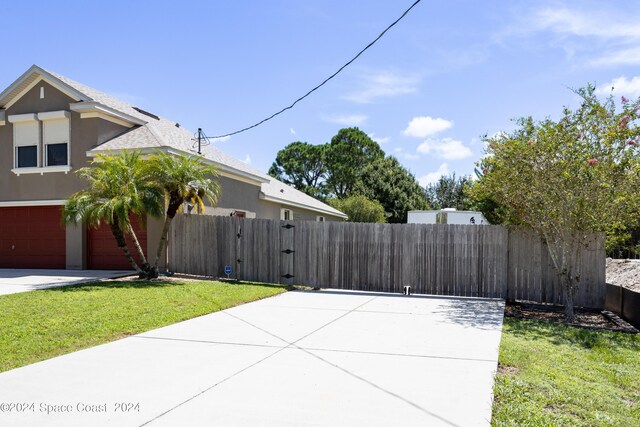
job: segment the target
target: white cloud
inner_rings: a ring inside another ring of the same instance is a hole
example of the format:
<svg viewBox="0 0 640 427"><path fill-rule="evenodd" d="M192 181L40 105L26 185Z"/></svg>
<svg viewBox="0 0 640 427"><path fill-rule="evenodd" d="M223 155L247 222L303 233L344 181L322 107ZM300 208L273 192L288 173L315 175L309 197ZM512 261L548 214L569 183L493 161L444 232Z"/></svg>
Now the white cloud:
<svg viewBox="0 0 640 427"><path fill-rule="evenodd" d="M401 157L407 160L418 160L420 157L420 155L415 153L411 153L405 152L403 148L401 147L395 147L393 151L396 156L397 157Z"/></svg>
<svg viewBox="0 0 640 427"><path fill-rule="evenodd" d="M629 38L640 38L640 25L637 20L625 19L622 15L614 16L606 12L595 10L591 10L589 14L579 10L566 8L543 8L534 15L534 23L541 29L549 30L556 33L576 36L581 37L594 37L604 39Z"/></svg>
<svg viewBox="0 0 640 427"><path fill-rule="evenodd" d="M439 167L437 171L431 172L423 176L418 179L419 183L422 187L426 187L429 184L435 183L439 180L441 176L449 175L450 173L447 163L442 163Z"/></svg>
<svg viewBox="0 0 640 427"><path fill-rule="evenodd" d="M379 98L392 97L416 92L419 82L419 78L387 71L374 74L365 75L361 78L359 90L346 95L342 98L352 102L364 104L369 103Z"/></svg>
<svg viewBox="0 0 640 427"><path fill-rule="evenodd" d="M452 127L454 123L451 121L441 118L433 118L429 116L420 116L412 118L407 127L403 132L404 135L409 136L423 138L437 134Z"/></svg>
<svg viewBox="0 0 640 427"><path fill-rule="evenodd" d="M289 129L291 134L294 135L296 135L296 133L295 129L291 128Z"/></svg>
<svg viewBox="0 0 640 427"><path fill-rule="evenodd" d="M328 122L342 125L347 126L358 126L364 124L368 120L368 116L361 114L354 114L352 115L323 115L322 119Z"/></svg>
<svg viewBox="0 0 640 427"><path fill-rule="evenodd" d="M376 137L374 132L367 135L374 141L381 145L388 143L390 141L390 137Z"/></svg>
<svg viewBox="0 0 640 427"><path fill-rule="evenodd" d="M590 61L589 64L595 66L602 66L607 67L623 65L640 65L640 48L636 47L632 48L616 50L613 50L602 55L601 56ZM638 42L640 42L639 38Z"/></svg>
<svg viewBox="0 0 640 427"><path fill-rule="evenodd" d="M434 154L438 157L448 160L457 160L466 158L472 155L472 151L460 141L450 138L444 138L440 139L428 139L418 146L417 152L423 154Z"/></svg>
<svg viewBox="0 0 640 427"><path fill-rule="evenodd" d="M231 138L231 136L224 136L226 137L217 138L213 138L209 139L209 142L214 143L222 142L226 142L230 140Z"/></svg>
<svg viewBox="0 0 640 427"><path fill-rule="evenodd" d="M598 2L597 6L580 9L580 7L544 7L537 10L533 9L520 11L520 17L507 29L496 36L501 41L512 40L514 36L528 37L533 33L546 33L552 36L550 44L564 50L568 58L590 66L603 67L611 67L621 65L640 65L640 23L637 18L638 10L636 5L631 4L623 11L608 6L607 2ZM539 39L533 39L540 45Z"/></svg>
<svg viewBox="0 0 640 427"><path fill-rule="evenodd" d="M248 153L243 161L245 163L249 165L252 163L252 162L251 158L249 154Z"/></svg>
<svg viewBox="0 0 640 427"><path fill-rule="evenodd" d="M613 89L614 94L624 95L628 97L640 97L640 76L636 76L628 80L625 76L621 76L612 80L611 82L605 83L597 87L596 93L600 95L609 95Z"/></svg>

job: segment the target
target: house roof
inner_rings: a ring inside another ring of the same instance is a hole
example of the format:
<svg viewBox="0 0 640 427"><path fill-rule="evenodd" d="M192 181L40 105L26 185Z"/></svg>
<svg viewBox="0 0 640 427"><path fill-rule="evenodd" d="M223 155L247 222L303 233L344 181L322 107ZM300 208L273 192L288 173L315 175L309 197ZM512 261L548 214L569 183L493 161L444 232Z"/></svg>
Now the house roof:
<svg viewBox="0 0 640 427"><path fill-rule="evenodd" d="M79 108L90 104L101 108L106 107L105 111L121 113L120 117L137 126L87 152L90 156L101 152L128 149L157 149L172 150L184 153L196 154L194 134L171 121L140 109L124 101L58 74L34 65L0 94L0 108L4 107L30 88L37 80L42 79L59 88L77 102L73 106ZM320 213L346 218L345 214L318 200L305 194L250 166L245 163L226 154L216 147L211 145L202 150L202 156L217 166L221 174L249 181L261 187L261 199L282 204L316 211Z"/></svg>

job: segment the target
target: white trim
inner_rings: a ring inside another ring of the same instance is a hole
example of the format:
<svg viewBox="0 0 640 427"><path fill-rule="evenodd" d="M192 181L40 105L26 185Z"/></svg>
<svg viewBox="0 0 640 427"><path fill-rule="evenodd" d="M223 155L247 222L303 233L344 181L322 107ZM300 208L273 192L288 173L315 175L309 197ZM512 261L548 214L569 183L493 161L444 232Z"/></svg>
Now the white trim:
<svg viewBox="0 0 640 427"><path fill-rule="evenodd" d="M4 126L6 123L6 116L5 111L0 111L0 126Z"/></svg>
<svg viewBox="0 0 640 427"><path fill-rule="evenodd" d="M341 212L335 212L328 210L320 208L310 206L305 204L294 202L287 200L269 196L266 196L262 191L260 194L260 199L270 202L277 203L284 205L301 208L306 210L323 213L324 214L345 219L349 217Z"/></svg>
<svg viewBox="0 0 640 427"><path fill-rule="evenodd" d="M25 113L27 114L9 115L7 120L11 123L17 123L24 122L37 121L37 114L35 113Z"/></svg>
<svg viewBox="0 0 640 427"><path fill-rule="evenodd" d="M37 113L37 118L42 121L43 120L70 119L70 111L60 110L59 111L55 111L43 112Z"/></svg>
<svg viewBox="0 0 640 427"><path fill-rule="evenodd" d="M80 116L81 119L98 118L117 124L124 127L131 128L134 126L131 123L100 112L92 112L90 113L81 113Z"/></svg>
<svg viewBox="0 0 640 427"><path fill-rule="evenodd" d="M262 183L270 183L269 179L233 168L233 167L222 164L202 156L202 159L205 164L214 165L219 176L227 177L238 181L257 186L261 186ZM185 154L193 156L199 156L195 153L181 150L171 147L151 147L138 149L134 147L109 150L100 146L86 152L87 157L92 158L99 154L113 153L116 154L124 150L139 150L143 155L148 154L152 154L157 151L163 151L172 154Z"/></svg>
<svg viewBox="0 0 640 427"><path fill-rule="evenodd" d="M63 165L59 166L32 167L16 168L10 169L14 174L18 176L25 174L38 174L42 175L45 173L52 173L63 172L66 174L72 170L72 167L69 165Z"/></svg>
<svg viewBox="0 0 640 427"><path fill-rule="evenodd" d="M11 207L32 206L58 206L66 204L66 200L33 200L31 201L8 201L0 202L0 207Z"/></svg>
<svg viewBox="0 0 640 427"><path fill-rule="evenodd" d="M139 125L141 126L147 123L147 122L122 112L106 106L97 102L81 102L79 103L74 103L70 104L70 109L81 114L81 119L88 118L101 118L130 128L135 125Z"/></svg>
<svg viewBox="0 0 640 427"><path fill-rule="evenodd" d="M72 92L69 88L65 88L66 84L58 79L52 80L53 76L45 76L43 70L36 66L33 66L40 71L36 71L29 72L31 69L6 90L7 94L11 92L9 89L15 86L19 86L24 80L31 76L34 72L40 75L24 89L14 96L13 99L4 105L5 110L9 108L22 98L23 96L37 85L43 81L49 84L76 101L88 98L84 95L74 90Z"/></svg>

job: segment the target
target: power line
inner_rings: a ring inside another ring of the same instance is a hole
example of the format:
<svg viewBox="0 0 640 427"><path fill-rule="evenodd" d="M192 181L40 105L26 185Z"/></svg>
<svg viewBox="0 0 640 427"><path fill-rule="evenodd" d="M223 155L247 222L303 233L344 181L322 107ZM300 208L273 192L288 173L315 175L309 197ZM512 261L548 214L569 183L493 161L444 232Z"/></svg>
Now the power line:
<svg viewBox="0 0 640 427"><path fill-rule="evenodd" d="M272 119L286 111L293 108L296 104L304 99L323 86L337 75L344 69L352 63L379 40L389 30L405 17L421 0L416 0L401 16L392 23L371 42L361 50L350 60L342 66L335 72L319 84L297 99L290 105L284 108L264 119L252 125L233 132L228 133L211 137L206 137L206 139L212 139L228 137L247 131L260 125Z"/></svg>

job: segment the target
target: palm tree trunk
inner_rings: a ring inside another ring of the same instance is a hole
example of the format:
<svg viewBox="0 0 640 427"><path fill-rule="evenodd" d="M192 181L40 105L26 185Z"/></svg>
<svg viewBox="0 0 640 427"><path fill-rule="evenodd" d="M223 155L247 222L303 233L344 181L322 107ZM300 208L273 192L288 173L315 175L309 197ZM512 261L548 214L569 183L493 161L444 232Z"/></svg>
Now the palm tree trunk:
<svg viewBox="0 0 640 427"><path fill-rule="evenodd" d="M158 268L159 261L166 246L168 233L170 226L171 222L173 218L167 214L163 227L160 240L159 242L155 260L153 267L156 271Z"/></svg>
<svg viewBox="0 0 640 427"><path fill-rule="evenodd" d="M121 249L132 267L136 272L141 273L141 270L136 263L126 244L126 239L124 233L114 220L110 225L111 232L115 239L119 248Z"/></svg>
<svg viewBox="0 0 640 427"><path fill-rule="evenodd" d="M158 266L162 253L166 246L168 233L170 226L171 222L177 213L179 209L183 202L183 198L176 194L171 194L167 209L166 214L165 220L155 259L153 269L156 273L158 270Z"/></svg>
<svg viewBox="0 0 640 427"><path fill-rule="evenodd" d="M135 233L132 227L131 223L128 223L127 228L127 233L130 235L137 253L142 264L141 269L147 279L156 278L157 274L153 274L151 267L148 262Z"/></svg>

